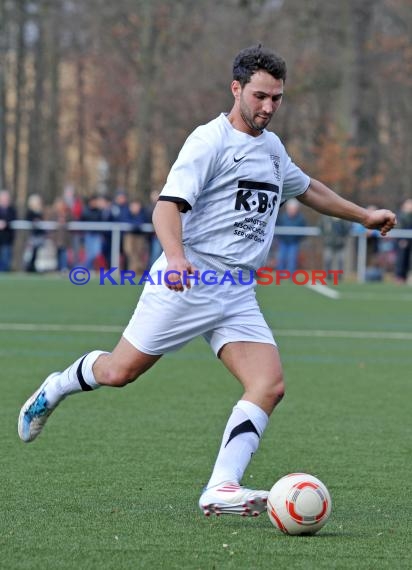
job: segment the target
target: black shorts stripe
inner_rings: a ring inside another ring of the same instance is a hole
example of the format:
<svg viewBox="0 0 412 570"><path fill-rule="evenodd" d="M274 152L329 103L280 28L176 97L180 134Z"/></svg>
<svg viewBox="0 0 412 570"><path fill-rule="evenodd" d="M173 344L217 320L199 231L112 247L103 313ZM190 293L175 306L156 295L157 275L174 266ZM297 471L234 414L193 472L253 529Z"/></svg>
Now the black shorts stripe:
<svg viewBox="0 0 412 570"><path fill-rule="evenodd" d="M82 359L79 364L77 370L77 378L81 387L83 391L91 391L93 390L91 386L87 384L84 378L82 371L82 365L87 355L87 353Z"/></svg>
<svg viewBox="0 0 412 570"><path fill-rule="evenodd" d="M269 183L249 180L240 180L238 183L238 188L253 190L261 190L270 192L279 193L279 188L277 185Z"/></svg>

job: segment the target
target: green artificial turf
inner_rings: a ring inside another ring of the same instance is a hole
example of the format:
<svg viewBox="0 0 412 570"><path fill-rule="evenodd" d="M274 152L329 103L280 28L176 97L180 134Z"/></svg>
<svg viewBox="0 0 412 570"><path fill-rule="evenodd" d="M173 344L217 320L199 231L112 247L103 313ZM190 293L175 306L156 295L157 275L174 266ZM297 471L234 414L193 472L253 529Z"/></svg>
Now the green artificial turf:
<svg viewBox="0 0 412 570"><path fill-rule="evenodd" d="M276 531L265 514L254 520L237 517L203 518L197 506L199 495L209 476L228 415L242 391L200 338L165 358L137 382L122 390L107 389L73 396L61 404L38 440L24 445L17 437L16 424L20 406L50 371L63 368L86 351L96 348L111 350L133 310L141 288L130 286L99 286L96 281L75 288L66 278L10 276L0 277L1 431L0 540L0 569L246 569L383 569L410 568L411 472L412 319L411 314L412 290L388 284L339 285L340 299L332 300L298 285L260 287L258 293L265 315L279 342L287 385L287 395L272 417L258 451L245 474L244 483L255 488L268 488L285 473L300 471L315 474L327 484L333 499L332 517L318 535L311 537L288 537Z"/></svg>

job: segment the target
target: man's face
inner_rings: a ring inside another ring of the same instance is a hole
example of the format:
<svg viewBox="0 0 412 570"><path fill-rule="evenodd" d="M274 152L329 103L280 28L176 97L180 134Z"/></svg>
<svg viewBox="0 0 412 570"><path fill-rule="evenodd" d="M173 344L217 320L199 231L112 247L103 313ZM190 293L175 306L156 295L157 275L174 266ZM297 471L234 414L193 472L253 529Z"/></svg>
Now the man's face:
<svg viewBox="0 0 412 570"><path fill-rule="evenodd" d="M232 89L238 108L239 113L242 120L246 127L245 131L255 136L261 132L269 123L273 115L277 110L281 103L283 92L283 80L274 78L268 73L264 71L257 71L251 78L250 82L242 88L238 81L232 82Z"/></svg>

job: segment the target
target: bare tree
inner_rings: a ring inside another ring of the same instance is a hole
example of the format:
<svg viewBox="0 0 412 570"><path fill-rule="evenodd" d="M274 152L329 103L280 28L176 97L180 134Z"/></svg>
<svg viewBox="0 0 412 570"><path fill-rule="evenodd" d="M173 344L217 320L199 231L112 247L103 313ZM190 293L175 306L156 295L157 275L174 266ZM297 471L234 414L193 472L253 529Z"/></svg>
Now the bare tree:
<svg viewBox="0 0 412 570"><path fill-rule="evenodd" d="M7 19L6 4L5 0L0 0L0 189L7 186L6 177L7 138L7 124L6 120L7 112L6 87L6 53L7 49L6 38L6 31Z"/></svg>
<svg viewBox="0 0 412 570"><path fill-rule="evenodd" d="M44 159L45 150L44 139L44 118L43 114L45 91L46 68L45 55L45 35L44 31L45 25L46 4L43 0L35 7L35 11L32 15L32 22L35 35L32 47L32 60L33 78L31 91L28 95L31 103L29 114L28 145L27 184L27 195L34 193L45 193L45 189L43 183Z"/></svg>
<svg viewBox="0 0 412 570"><path fill-rule="evenodd" d="M379 3L377 0L364 0L358 3L354 0L352 4L353 39L356 59L354 67L353 88L355 93L352 111L355 125L354 140L355 144L365 150L364 160L359 170L359 190L362 190L362 181L367 186L369 179L375 179L379 166L380 154L377 117L380 111L380 100L378 93L376 78L378 72L373 50L369 49L373 31L374 16Z"/></svg>
<svg viewBox="0 0 412 570"><path fill-rule="evenodd" d="M231 107L230 76L233 57L243 47L260 42L282 54L289 66L284 103L270 127L280 135L297 162L314 176L327 175L337 189L365 202L377 201L384 196L390 183L402 197L411 191L412 144L408 125L411 120L411 21L410 0L330 0L287 0L149 0L117 0L116 4L100 0L0 0L0 16L7 12L10 33L4 34L5 19L1 18L1 63L7 50L11 81L1 66L0 70L0 172L2 180L8 172L14 189L23 198L26 191L40 190L50 201L67 181L85 194L97 189L99 162L108 165L107 188L124 187L145 199L152 188L160 188L186 136L195 127ZM31 25L32 35L27 33L27 22ZM26 130L27 112L31 122ZM23 160L26 147L29 160Z"/></svg>
<svg viewBox="0 0 412 570"><path fill-rule="evenodd" d="M21 156L21 146L22 126L25 110L25 95L24 91L25 87L26 75L25 69L26 59L25 25L27 20L26 5L26 0L16 0L15 6L17 31L16 49L15 78L14 134L13 165L12 192L21 200L18 201L24 202L24 191L21 196L19 184L20 180Z"/></svg>
<svg viewBox="0 0 412 570"><path fill-rule="evenodd" d="M48 5L47 31L46 29L49 76L48 87L48 103L46 122L46 145L47 152L44 158L46 166L44 180L46 199L51 200L61 193L62 166L59 131L60 115L60 62L61 12L59 0L56 0Z"/></svg>

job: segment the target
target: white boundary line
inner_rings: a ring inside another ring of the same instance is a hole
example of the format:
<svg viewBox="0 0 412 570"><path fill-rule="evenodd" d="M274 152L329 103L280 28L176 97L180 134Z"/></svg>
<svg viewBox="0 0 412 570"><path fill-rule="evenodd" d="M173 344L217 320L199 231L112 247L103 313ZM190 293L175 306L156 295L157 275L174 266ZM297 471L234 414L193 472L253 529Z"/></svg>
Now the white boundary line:
<svg viewBox="0 0 412 570"><path fill-rule="evenodd" d="M123 331L125 327L118 326L102 325L60 324L47 324L25 323L0 323L0 331L36 332L40 331L43 332L78 332L107 333L118 333Z"/></svg>
<svg viewBox="0 0 412 570"><path fill-rule="evenodd" d="M348 299L358 301L372 301L397 302L403 301L412 302L412 294L402 294L394 295L382 293L369 293L358 291L360 292L343 292L344 299Z"/></svg>
<svg viewBox="0 0 412 570"><path fill-rule="evenodd" d="M370 339L393 340L412 340L412 332L384 332L362 331L349 331L327 330L301 330L279 329L273 332L279 336L300 337L336 338L359 339Z"/></svg>
<svg viewBox="0 0 412 570"><path fill-rule="evenodd" d="M309 289L317 293L332 299L337 299L341 298L341 294L337 291L332 289L331 288L319 283L313 284L309 284L304 285Z"/></svg>
<svg viewBox="0 0 412 570"><path fill-rule="evenodd" d="M278 337L304 337L361 339L402 340L412 340L412 332L385 332L363 331L333 330L316 330L280 329L272 330ZM124 330L124 326L110 325L100 325L94 324L90 325L72 324L52 324L20 323L0 323L0 331L13 332L68 332L89 333L120 333Z"/></svg>

